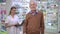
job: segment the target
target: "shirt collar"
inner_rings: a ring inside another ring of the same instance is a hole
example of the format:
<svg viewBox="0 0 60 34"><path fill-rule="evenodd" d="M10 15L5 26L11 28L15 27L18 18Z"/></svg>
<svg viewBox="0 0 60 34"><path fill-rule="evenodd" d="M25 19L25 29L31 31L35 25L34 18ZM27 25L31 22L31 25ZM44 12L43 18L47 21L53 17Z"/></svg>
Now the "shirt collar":
<svg viewBox="0 0 60 34"><path fill-rule="evenodd" d="M38 10L37 10L34 12L30 11L29 13L33 15L37 14L38 12Z"/></svg>
<svg viewBox="0 0 60 34"><path fill-rule="evenodd" d="M30 14L34 13L38 13L38 10L37 10L34 12L30 11L29 13L32 13Z"/></svg>

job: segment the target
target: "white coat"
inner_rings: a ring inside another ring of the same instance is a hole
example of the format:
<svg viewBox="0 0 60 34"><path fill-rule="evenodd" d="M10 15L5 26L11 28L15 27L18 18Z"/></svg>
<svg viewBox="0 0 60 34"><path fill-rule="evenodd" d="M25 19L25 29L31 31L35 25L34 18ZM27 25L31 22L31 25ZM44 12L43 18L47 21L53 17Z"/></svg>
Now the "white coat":
<svg viewBox="0 0 60 34"><path fill-rule="evenodd" d="M15 24L19 22L19 19L17 15L16 16L15 14L13 19L11 15L9 15L9 17L8 15L5 23L9 23L11 25ZM18 27L13 26L6 28L7 30L7 34L20 34L20 31Z"/></svg>

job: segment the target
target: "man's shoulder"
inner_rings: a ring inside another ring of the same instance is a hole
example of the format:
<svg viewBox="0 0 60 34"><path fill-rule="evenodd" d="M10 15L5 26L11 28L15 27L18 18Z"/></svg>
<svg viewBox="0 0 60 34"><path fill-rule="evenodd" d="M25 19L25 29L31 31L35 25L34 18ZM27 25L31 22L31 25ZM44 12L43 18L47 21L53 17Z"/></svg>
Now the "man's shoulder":
<svg viewBox="0 0 60 34"><path fill-rule="evenodd" d="M39 10L38 12L39 14L43 14L43 11Z"/></svg>
<svg viewBox="0 0 60 34"><path fill-rule="evenodd" d="M32 15L30 13L30 12L25 15L27 16Z"/></svg>

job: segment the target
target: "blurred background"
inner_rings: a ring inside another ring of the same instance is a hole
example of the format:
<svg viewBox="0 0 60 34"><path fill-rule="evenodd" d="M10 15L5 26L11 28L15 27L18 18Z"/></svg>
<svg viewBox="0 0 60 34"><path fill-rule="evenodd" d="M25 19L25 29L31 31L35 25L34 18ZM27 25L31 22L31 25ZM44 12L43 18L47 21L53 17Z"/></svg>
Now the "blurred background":
<svg viewBox="0 0 60 34"><path fill-rule="evenodd" d="M34 0L37 1L37 9L43 11L44 18L45 28L45 34L60 34L60 9L59 11L60 7L60 1L59 3L60 0ZM1 27L5 25L3 24L1 24L2 22L1 21L4 20L5 22L7 15L8 17L9 12L11 7L14 6L17 8L16 12L16 16L17 14L20 20L20 22L25 19L26 14L30 11L29 4L30 0L0 0L0 29L0 34L6 34L6 31L4 27ZM23 34L22 31L23 33L23 28L22 30L23 26L20 26L20 31L21 29L20 33Z"/></svg>

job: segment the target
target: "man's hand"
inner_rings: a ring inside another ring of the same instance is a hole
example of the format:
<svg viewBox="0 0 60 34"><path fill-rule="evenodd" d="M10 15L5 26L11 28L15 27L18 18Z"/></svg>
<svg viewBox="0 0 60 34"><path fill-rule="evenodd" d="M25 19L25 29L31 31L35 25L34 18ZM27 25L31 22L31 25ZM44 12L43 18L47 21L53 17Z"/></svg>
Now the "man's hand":
<svg viewBox="0 0 60 34"><path fill-rule="evenodd" d="M27 33L22 33L25 34Z"/></svg>

